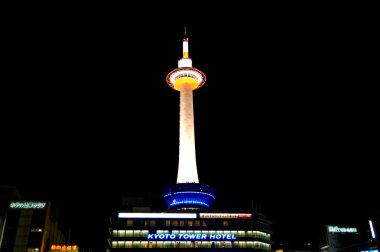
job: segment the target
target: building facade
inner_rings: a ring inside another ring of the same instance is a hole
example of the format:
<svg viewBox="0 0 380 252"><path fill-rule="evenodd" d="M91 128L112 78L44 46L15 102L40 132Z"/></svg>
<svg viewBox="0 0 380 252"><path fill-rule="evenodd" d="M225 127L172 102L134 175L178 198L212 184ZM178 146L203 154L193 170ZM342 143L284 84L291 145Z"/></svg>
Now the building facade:
<svg viewBox="0 0 380 252"><path fill-rule="evenodd" d="M17 201L10 201L8 207L4 221L0 252L47 252L52 244L63 244L67 242L68 234L61 231L58 226L57 213L52 207L50 201L31 201L21 200Z"/></svg>
<svg viewBox="0 0 380 252"><path fill-rule="evenodd" d="M224 212L200 210L189 210L185 211L171 211L151 213L135 212L119 212L117 217L112 218L108 241L110 251L124 251L127 249L165 249L171 248L184 249L246 249L262 251L271 251L272 241L271 237L272 233L271 228L272 223L259 213L244 213Z"/></svg>

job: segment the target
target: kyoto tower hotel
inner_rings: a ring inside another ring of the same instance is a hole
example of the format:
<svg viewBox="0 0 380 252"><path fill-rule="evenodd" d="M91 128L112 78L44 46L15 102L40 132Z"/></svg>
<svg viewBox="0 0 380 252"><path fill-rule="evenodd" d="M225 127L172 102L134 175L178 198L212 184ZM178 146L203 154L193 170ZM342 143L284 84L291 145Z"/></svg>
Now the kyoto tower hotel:
<svg viewBox="0 0 380 252"><path fill-rule="evenodd" d="M163 198L168 208L161 211L151 211L150 207L144 208L139 205L126 205L111 218L108 241L108 251L125 251L151 249L168 249L173 248L177 249L218 250L228 250L271 251L272 239L271 222L267 220L263 214L253 211L238 211L219 210L210 208L215 198L216 190L209 186L199 183L196 161L193 102L193 91L200 89L205 84L206 76L202 71L192 66L192 61L189 55L189 40L184 33L182 58L178 59L178 66L167 75L166 82L171 88L179 92L180 100L180 113L179 124L180 130L178 171L176 184L167 187L162 191Z"/></svg>

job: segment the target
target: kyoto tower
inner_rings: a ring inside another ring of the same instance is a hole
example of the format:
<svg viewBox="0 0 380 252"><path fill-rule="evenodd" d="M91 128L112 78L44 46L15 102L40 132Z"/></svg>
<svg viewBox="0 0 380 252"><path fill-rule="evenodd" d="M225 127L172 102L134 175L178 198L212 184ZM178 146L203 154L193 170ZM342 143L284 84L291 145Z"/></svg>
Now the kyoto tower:
<svg viewBox="0 0 380 252"><path fill-rule="evenodd" d="M164 198L169 208L183 209L194 208L209 208L212 202L215 198L215 190L207 185L203 185L199 183L196 159L194 124L193 97L193 91L198 89L203 86L206 80L205 74L192 66L192 61L189 57L189 48L188 40L185 28L185 35L183 41L183 57L178 60L178 68L174 69L167 75L166 80L167 84L175 90L180 92L180 118L179 122L180 126L179 151L179 161L177 179L177 184L165 188L164 193Z"/></svg>

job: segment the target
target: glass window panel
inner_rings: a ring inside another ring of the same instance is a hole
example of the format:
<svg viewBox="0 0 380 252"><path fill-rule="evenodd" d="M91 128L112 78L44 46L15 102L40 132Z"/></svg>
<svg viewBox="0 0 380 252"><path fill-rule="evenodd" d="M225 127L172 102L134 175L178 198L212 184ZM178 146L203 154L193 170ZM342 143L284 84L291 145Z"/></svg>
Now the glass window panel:
<svg viewBox="0 0 380 252"><path fill-rule="evenodd" d="M128 248L132 248L132 241L126 241L125 243L125 247Z"/></svg>
<svg viewBox="0 0 380 252"><path fill-rule="evenodd" d="M247 248L254 248L254 244L253 241L247 241L246 244Z"/></svg>
<svg viewBox="0 0 380 252"><path fill-rule="evenodd" d="M148 247L151 248L156 248L156 242L154 241L149 241L149 243Z"/></svg>
<svg viewBox="0 0 380 252"><path fill-rule="evenodd" d="M133 226L133 220L127 220L127 226Z"/></svg>
<svg viewBox="0 0 380 252"><path fill-rule="evenodd" d="M132 243L132 247L135 248L140 248L140 241L133 241Z"/></svg>
<svg viewBox="0 0 380 252"><path fill-rule="evenodd" d="M118 237L125 237L126 235L126 231L124 230L118 230Z"/></svg>
<svg viewBox="0 0 380 252"><path fill-rule="evenodd" d="M148 242L146 241L141 241L141 248L148 248Z"/></svg>

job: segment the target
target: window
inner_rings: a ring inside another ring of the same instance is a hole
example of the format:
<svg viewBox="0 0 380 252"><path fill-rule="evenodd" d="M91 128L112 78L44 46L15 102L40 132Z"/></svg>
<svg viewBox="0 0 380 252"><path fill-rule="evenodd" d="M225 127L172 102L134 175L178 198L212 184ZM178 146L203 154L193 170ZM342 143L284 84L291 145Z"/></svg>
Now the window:
<svg viewBox="0 0 380 252"><path fill-rule="evenodd" d="M127 220L127 226L131 227L131 226L135 225L134 224L133 220Z"/></svg>
<svg viewBox="0 0 380 252"><path fill-rule="evenodd" d="M42 228L31 228L30 232L42 232Z"/></svg>

